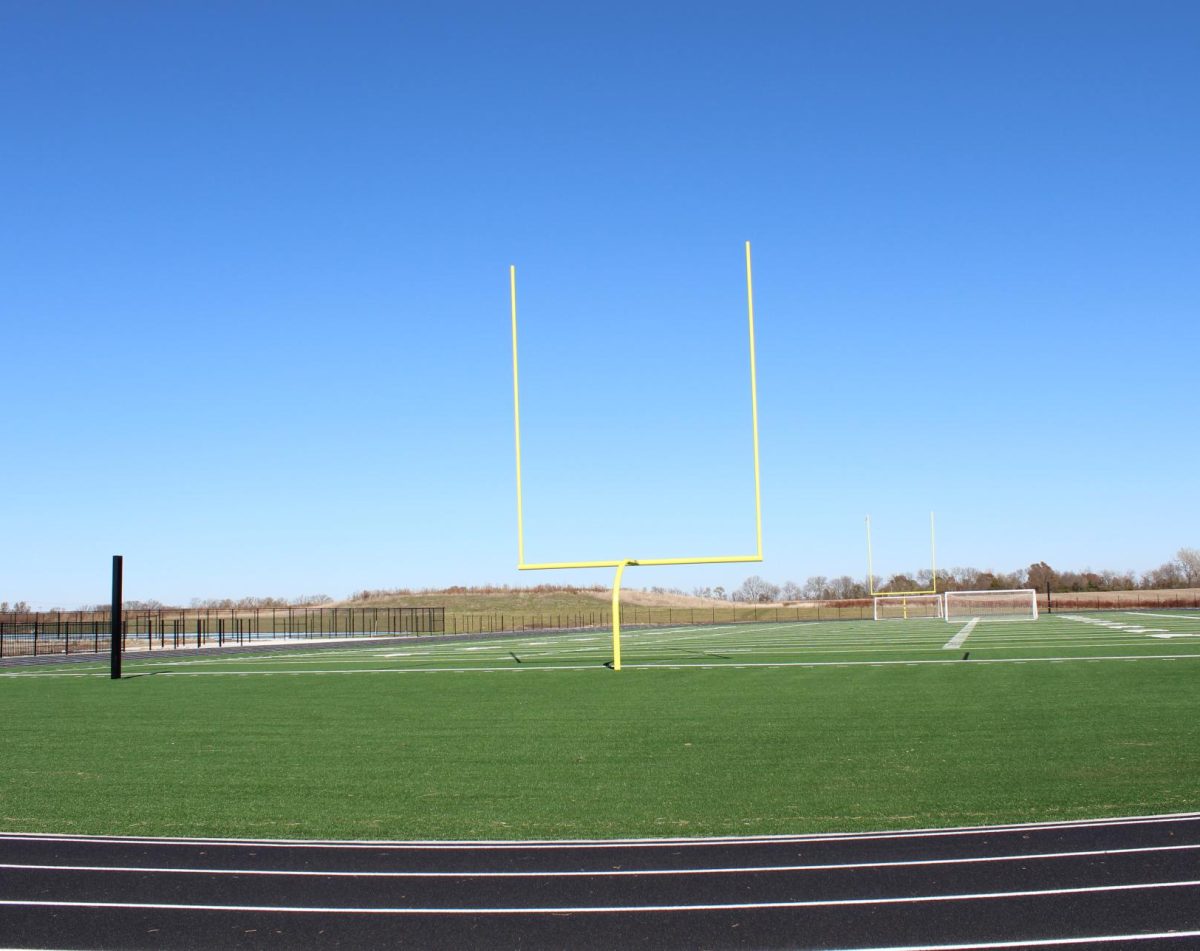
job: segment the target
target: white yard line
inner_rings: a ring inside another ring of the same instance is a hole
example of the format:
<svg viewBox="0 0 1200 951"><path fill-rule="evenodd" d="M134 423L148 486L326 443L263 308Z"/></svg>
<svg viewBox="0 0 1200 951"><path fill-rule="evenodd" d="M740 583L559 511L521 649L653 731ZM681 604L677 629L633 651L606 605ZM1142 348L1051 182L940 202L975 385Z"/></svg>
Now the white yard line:
<svg viewBox="0 0 1200 951"><path fill-rule="evenodd" d="M964 643L981 619L978 617L974 617L968 622L948 641L943 646L944 649L957 649Z"/></svg>
<svg viewBox="0 0 1200 951"><path fill-rule="evenodd" d="M1102 619L1092 618L1075 615L1058 615L1062 618L1076 622L1099 627L1123 633L1133 633L1162 632L1162 629L1151 629L1138 625L1131 625Z"/></svg>
<svg viewBox="0 0 1200 951"><path fill-rule="evenodd" d="M1169 614L1165 614L1136 611L1124 612L1131 615L1162 618L1177 619L1185 619L1200 620L1200 615Z"/></svg>

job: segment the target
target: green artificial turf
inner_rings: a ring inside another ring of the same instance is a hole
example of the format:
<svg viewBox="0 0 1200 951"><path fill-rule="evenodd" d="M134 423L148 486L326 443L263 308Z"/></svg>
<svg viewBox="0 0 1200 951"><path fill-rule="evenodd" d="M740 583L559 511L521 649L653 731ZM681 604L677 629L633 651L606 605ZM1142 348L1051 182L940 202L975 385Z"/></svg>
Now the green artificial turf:
<svg viewBox="0 0 1200 951"><path fill-rule="evenodd" d="M161 666L130 664L126 680L29 674L0 680L0 830L36 832L208 836L356 838L560 838L785 833L918 827L1185 811L1200 808L1200 659L804 667L639 667L637 640L632 638L629 666L617 675L593 662L563 670L538 669L537 660L501 670L226 676L158 676ZM267 669L267 660L205 661L206 669ZM310 665L332 670L332 657L314 656ZM365 659L357 665L382 670L386 661ZM927 626L934 641L949 629ZM842 638L847 626L823 625Z"/></svg>

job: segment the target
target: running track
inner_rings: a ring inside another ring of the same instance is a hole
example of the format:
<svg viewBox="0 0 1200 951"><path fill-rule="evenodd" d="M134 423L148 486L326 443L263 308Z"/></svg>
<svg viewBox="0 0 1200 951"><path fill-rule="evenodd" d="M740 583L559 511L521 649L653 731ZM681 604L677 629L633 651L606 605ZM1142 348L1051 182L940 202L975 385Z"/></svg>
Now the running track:
<svg viewBox="0 0 1200 951"><path fill-rule="evenodd" d="M849 835L551 843L376 843L203 840L27 835L0 835L0 945L17 948L657 948L1090 948L1167 949L1200 948L1200 813L1103 821Z"/></svg>

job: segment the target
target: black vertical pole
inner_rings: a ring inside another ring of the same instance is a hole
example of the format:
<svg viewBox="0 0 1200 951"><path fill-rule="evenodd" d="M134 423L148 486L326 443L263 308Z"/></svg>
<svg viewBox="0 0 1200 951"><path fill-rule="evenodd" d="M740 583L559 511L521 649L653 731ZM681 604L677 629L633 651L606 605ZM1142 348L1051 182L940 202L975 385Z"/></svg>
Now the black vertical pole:
<svg viewBox="0 0 1200 951"><path fill-rule="evenodd" d="M112 565L111 639L110 672L111 679L121 679L121 643L123 590L123 556L114 554Z"/></svg>
<svg viewBox="0 0 1200 951"><path fill-rule="evenodd" d="M1052 613L1051 592L1051 588L1049 580L1047 580L1046 585L1047 613Z"/></svg>

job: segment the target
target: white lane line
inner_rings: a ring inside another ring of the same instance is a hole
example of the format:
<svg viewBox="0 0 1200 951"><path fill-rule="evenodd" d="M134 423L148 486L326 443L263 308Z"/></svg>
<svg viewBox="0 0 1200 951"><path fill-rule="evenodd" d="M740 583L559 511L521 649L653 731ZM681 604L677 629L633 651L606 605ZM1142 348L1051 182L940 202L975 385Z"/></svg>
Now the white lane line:
<svg viewBox="0 0 1200 951"><path fill-rule="evenodd" d="M552 871L374 871L241 869L0 863L0 869L27 871L119 873L185 874L198 875L279 877L481 879L538 878L605 878L657 876L816 872L998 863L1003 862L1106 857L1125 855L1198 850L1200 844L1177 845L971 857L872 862L664 869L620 869Z"/></svg>
<svg viewBox="0 0 1200 951"><path fill-rule="evenodd" d="M943 645L943 649L955 649L960 647L969 636L981 619L978 616L969 621L948 641Z"/></svg>
<svg viewBox="0 0 1200 951"><path fill-rule="evenodd" d="M920 896L906 896L743 903L713 903L681 905L581 906L535 907L476 907L454 908L422 907L331 907L102 902L0 899L0 906L193 911L222 911L268 913L377 915L534 915L724 911L918 904L965 901L1002 900L1070 895L1190 888L1200 887L1200 880L1174 881L1048 889L1033 889L1005 892L989 892Z"/></svg>
<svg viewBox="0 0 1200 951"><path fill-rule="evenodd" d="M1031 939L975 943L937 944L831 949L831 951L989 951L1003 949L1053 947L1123 943L1194 937L1200 936L1200 931L1171 931L1166 932L1119 935L1095 935L1091 936L1044 939Z"/></svg>
<svg viewBox="0 0 1200 951"><path fill-rule="evenodd" d="M1183 823L1200 823L1200 811L1151 815L955 827L865 832L708 837L547 840L349 840L261 839L206 837L150 837L74 834L0 833L0 840L64 843L190 846L247 846L273 848L372 850L397 847L414 850L462 850L483 851L622 848L630 846L657 847L796 844L903 839L931 839L947 837L1122 827Z"/></svg>

